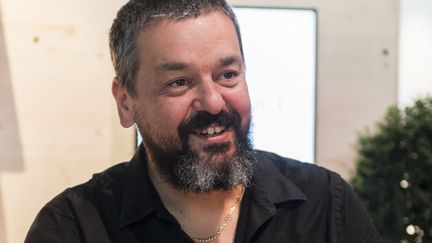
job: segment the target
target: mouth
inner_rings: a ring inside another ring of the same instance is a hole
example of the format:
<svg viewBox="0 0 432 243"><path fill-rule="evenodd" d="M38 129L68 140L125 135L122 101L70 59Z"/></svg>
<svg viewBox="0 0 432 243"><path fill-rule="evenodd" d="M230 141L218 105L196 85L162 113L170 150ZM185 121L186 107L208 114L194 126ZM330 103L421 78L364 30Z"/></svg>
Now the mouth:
<svg viewBox="0 0 432 243"><path fill-rule="evenodd" d="M201 129L197 129L192 132L197 135L204 136L212 137L217 136L223 133L227 128L226 126L220 125L210 125L209 127Z"/></svg>

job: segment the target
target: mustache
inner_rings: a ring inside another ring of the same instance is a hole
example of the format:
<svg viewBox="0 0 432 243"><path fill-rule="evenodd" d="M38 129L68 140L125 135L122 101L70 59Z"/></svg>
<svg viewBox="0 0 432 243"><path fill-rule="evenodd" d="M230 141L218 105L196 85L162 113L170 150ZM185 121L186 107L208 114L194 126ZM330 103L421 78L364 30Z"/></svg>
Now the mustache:
<svg viewBox="0 0 432 243"><path fill-rule="evenodd" d="M219 113L214 115L207 112L200 112L195 115L195 116L181 124L180 127L184 127L186 129L190 131L197 129L202 129L207 127L212 124L216 124L220 126L228 126L233 123L241 117L233 111L224 112L226 111L222 111Z"/></svg>

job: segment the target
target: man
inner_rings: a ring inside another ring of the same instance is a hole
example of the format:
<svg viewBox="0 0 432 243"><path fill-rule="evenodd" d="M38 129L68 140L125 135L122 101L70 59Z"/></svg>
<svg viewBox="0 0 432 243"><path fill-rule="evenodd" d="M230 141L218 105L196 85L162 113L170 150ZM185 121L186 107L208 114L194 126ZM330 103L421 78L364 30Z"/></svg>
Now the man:
<svg viewBox="0 0 432 243"><path fill-rule="evenodd" d="M122 126L129 127L136 124L143 137L143 142L130 162L119 164L95 176L88 182L65 191L48 203L39 213L26 238L27 243L40 242L290 242L297 243L332 242L379 242L379 238L359 200L346 183L336 174L314 165L305 164L265 152L254 151L249 140L250 104L245 77L245 67L239 30L234 14L223 0L131 0L119 12L110 31L110 47L116 75L112 88Z"/></svg>

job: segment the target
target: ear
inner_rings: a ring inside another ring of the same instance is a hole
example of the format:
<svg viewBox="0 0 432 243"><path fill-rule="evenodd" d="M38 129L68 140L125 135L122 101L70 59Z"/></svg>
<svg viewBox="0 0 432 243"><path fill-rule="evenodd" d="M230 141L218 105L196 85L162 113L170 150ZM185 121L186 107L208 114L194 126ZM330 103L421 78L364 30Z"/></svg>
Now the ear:
<svg viewBox="0 0 432 243"><path fill-rule="evenodd" d="M135 123L134 119L134 115L132 98L125 87L119 82L117 78L114 78L112 84L112 93L116 102L117 108L118 113L121 125L126 128L130 127Z"/></svg>

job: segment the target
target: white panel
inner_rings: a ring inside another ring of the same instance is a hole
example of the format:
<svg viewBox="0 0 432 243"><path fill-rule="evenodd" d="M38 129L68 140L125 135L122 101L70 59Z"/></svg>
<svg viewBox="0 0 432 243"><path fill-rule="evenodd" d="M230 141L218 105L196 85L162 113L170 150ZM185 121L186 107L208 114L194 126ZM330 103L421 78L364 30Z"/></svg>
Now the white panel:
<svg viewBox="0 0 432 243"><path fill-rule="evenodd" d="M401 7L400 36L400 60L399 83L399 105L407 105L415 98L428 94L432 94L432 66L431 62L432 58L432 1L428 0L401 0Z"/></svg>
<svg viewBox="0 0 432 243"><path fill-rule="evenodd" d="M247 77L253 108L253 133L255 148L275 152L281 155L305 161L314 161L315 127L315 99L316 47L316 13L311 10L277 9L262 8L235 8L241 29L247 69Z"/></svg>

